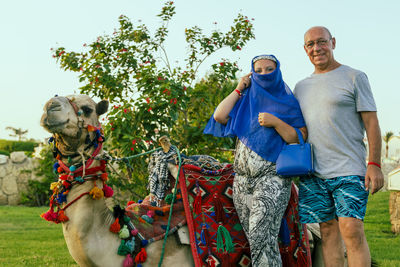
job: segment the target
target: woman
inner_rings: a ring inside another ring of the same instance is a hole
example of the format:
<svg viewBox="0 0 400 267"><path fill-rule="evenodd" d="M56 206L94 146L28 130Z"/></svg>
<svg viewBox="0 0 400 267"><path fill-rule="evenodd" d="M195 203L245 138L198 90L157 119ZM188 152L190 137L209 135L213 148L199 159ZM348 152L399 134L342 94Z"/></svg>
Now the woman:
<svg viewBox="0 0 400 267"><path fill-rule="evenodd" d="M299 128L305 140L307 133L303 117L298 103L288 86L283 82L279 61L272 55L260 55L252 59L252 72L241 78L236 89L219 104L203 132L221 137L230 136L238 136L234 166L236 174L234 182L233 200L240 220L249 241L253 266L282 266L277 239L281 221L287 206L290 196L291 179L281 177L276 174L275 162L285 142L290 143L298 143L297 133L293 127Z"/></svg>

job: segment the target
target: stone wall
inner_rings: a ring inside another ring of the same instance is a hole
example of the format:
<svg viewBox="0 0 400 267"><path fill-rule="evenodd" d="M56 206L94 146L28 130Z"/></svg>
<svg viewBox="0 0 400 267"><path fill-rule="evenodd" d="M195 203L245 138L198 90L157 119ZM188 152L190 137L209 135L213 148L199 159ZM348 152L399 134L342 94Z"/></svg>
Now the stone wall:
<svg viewBox="0 0 400 267"><path fill-rule="evenodd" d="M21 192L25 191L27 187L29 180L35 179L36 180L40 178L34 174L34 170L38 164L38 160L34 158L30 158L26 156L24 152L19 151L17 152L12 152L10 157L4 155L0 155L0 205L19 205Z"/></svg>

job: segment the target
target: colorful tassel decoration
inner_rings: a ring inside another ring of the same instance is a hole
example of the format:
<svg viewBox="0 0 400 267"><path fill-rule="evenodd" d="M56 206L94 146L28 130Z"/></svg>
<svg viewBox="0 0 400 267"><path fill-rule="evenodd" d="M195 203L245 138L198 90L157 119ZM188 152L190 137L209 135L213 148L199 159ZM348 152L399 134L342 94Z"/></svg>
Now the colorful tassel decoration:
<svg viewBox="0 0 400 267"><path fill-rule="evenodd" d="M216 219L217 222L220 223L225 224L225 212L222 205L221 200L219 199L217 194L214 194L213 199L215 213Z"/></svg>
<svg viewBox="0 0 400 267"><path fill-rule="evenodd" d="M196 189L198 190L197 194L193 203L193 210L195 213L196 214L200 214L202 210L202 200L201 202L202 198L200 189Z"/></svg>
<svg viewBox="0 0 400 267"><path fill-rule="evenodd" d="M211 246L210 240L210 236L207 228L205 224L203 224L201 232L201 243L206 246Z"/></svg>
<svg viewBox="0 0 400 267"><path fill-rule="evenodd" d="M112 197L114 193L112 188L109 186L105 184L103 184L103 190L102 188L105 197L107 198Z"/></svg>
<svg viewBox="0 0 400 267"><path fill-rule="evenodd" d="M100 188L95 185L97 184L95 184L91 191L89 193L92 197L92 198L97 200L103 198L104 196L104 192Z"/></svg>
<svg viewBox="0 0 400 267"><path fill-rule="evenodd" d="M129 254L127 254L126 257L123 262L123 267L134 267L134 261L131 255Z"/></svg>
<svg viewBox="0 0 400 267"><path fill-rule="evenodd" d="M108 180L108 174L106 173L102 173L101 176L101 178L104 182Z"/></svg>
<svg viewBox="0 0 400 267"><path fill-rule="evenodd" d="M148 245L148 240L144 239L140 241L142 242L141 243L142 247L144 247Z"/></svg>
<svg viewBox="0 0 400 267"><path fill-rule="evenodd" d="M148 210L147 212L147 216L151 218L153 218L155 214L155 211L153 210Z"/></svg>
<svg viewBox="0 0 400 267"><path fill-rule="evenodd" d="M129 237L129 229L128 231L127 224L126 226L125 224L119 232L119 236L121 239L125 239Z"/></svg>
<svg viewBox="0 0 400 267"><path fill-rule="evenodd" d="M130 251L131 254L135 249L135 240L136 239L132 238L133 239L126 242L126 246L129 247Z"/></svg>
<svg viewBox="0 0 400 267"><path fill-rule="evenodd" d="M136 229L132 230L131 229L131 233L134 237L135 236L138 234L138 230Z"/></svg>
<svg viewBox="0 0 400 267"><path fill-rule="evenodd" d="M69 221L69 219L65 214L64 210L60 209L58 212L58 221L61 222L65 222Z"/></svg>
<svg viewBox="0 0 400 267"><path fill-rule="evenodd" d="M110 231L114 233L118 233L120 231L120 227L119 220L120 219L116 218L113 224L112 223L109 229Z"/></svg>
<svg viewBox="0 0 400 267"><path fill-rule="evenodd" d="M220 250L231 253L232 252L234 252L234 245L232 241L232 239L229 232L224 226L220 224L218 228L217 235L217 252L221 251ZM224 248L224 244L223 239L225 239L225 250Z"/></svg>
<svg viewBox="0 0 400 267"><path fill-rule="evenodd" d="M142 215L141 218L148 223L151 224L154 222L154 219L149 217L149 216L146 215Z"/></svg>
<svg viewBox="0 0 400 267"><path fill-rule="evenodd" d="M93 125L88 125L87 128L88 132L92 132L96 130L96 127L92 126Z"/></svg>
<svg viewBox="0 0 400 267"><path fill-rule="evenodd" d="M54 191L54 189L58 186L58 182L52 182L50 186L50 190Z"/></svg>
<svg viewBox="0 0 400 267"><path fill-rule="evenodd" d="M147 258L147 254L145 248L142 248L140 252L136 255L135 259L135 263L140 264L138 263L143 263L145 262Z"/></svg>
<svg viewBox="0 0 400 267"><path fill-rule="evenodd" d="M135 201L131 201L133 200L127 202L127 206L129 206L135 203Z"/></svg>
<svg viewBox="0 0 400 267"><path fill-rule="evenodd" d="M54 212L52 208L51 207L48 211L40 215L42 218L48 221L58 223L58 214Z"/></svg>
<svg viewBox="0 0 400 267"><path fill-rule="evenodd" d="M121 243L118 249L118 250L117 254L123 256L128 255L126 254L130 253L130 251L129 247L125 245L125 240L121 240Z"/></svg>

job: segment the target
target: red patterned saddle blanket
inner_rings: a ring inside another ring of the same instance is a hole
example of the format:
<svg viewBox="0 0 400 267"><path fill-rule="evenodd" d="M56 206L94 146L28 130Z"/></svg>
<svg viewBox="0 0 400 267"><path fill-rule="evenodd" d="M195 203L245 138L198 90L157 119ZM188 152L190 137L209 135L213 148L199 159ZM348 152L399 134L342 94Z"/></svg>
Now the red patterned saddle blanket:
<svg viewBox="0 0 400 267"><path fill-rule="evenodd" d="M196 166L187 164L183 166L179 176L179 181L190 237L191 248L196 267L215 266L251 266L251 257L249 244L238 217L232 200L234 172L232 165L227 165L222 169L214 171L202 169ZM279 244L282 260L284 267L306 267L311 266L311 259L307 235L305 226L299 222L298 211L298 199L296 187L292 183L292 191L290 201L282 222Z"/></svg>

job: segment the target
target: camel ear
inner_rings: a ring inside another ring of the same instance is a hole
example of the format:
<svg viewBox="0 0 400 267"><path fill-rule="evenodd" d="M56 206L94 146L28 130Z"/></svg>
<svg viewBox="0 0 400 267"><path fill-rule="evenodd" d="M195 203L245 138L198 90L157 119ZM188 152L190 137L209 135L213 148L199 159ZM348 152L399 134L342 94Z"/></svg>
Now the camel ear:
<svg viewBox="0 0 400 267"><path fill-rule="evenodd" d="M109 104L108 100L102 100L98 103L97 103L96 107L96 111L97 115L101 115L107 112Z"/></svg>

